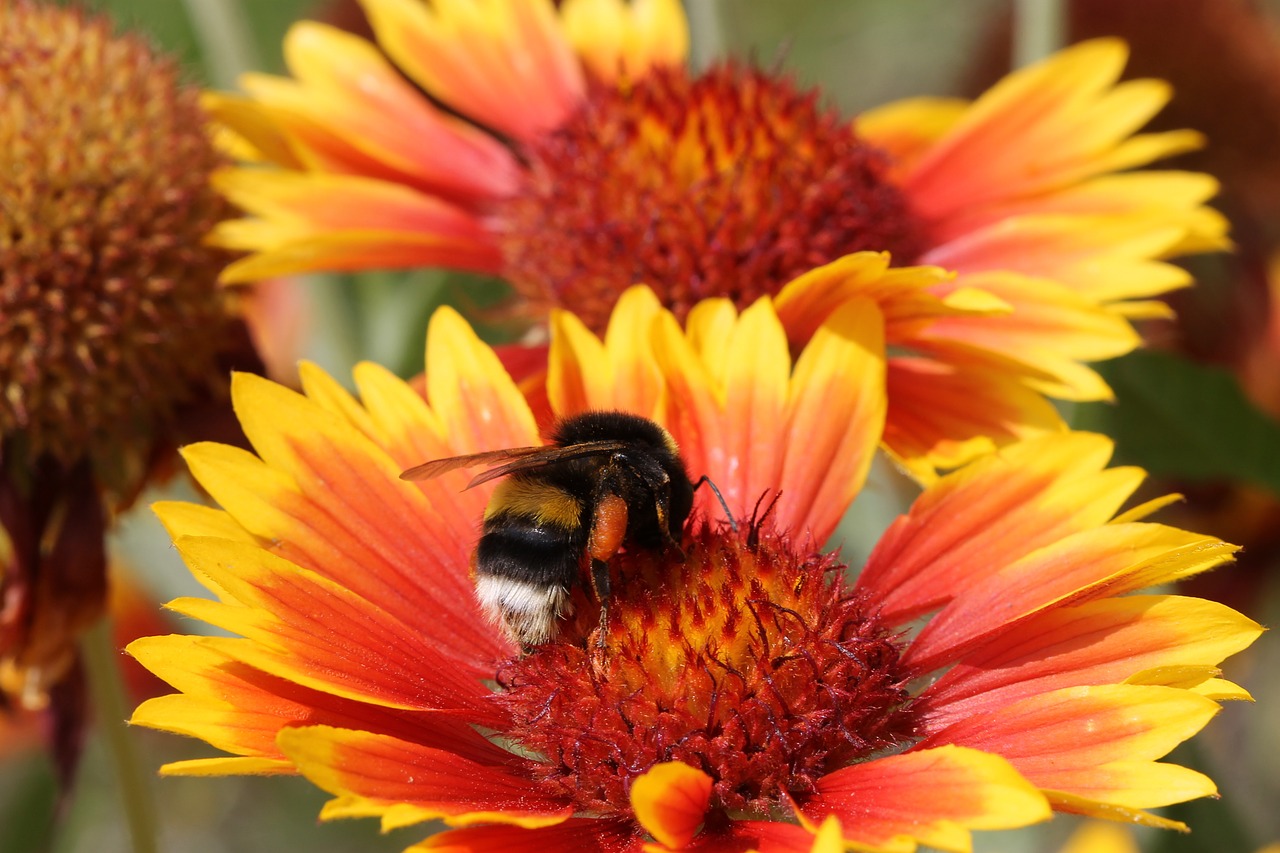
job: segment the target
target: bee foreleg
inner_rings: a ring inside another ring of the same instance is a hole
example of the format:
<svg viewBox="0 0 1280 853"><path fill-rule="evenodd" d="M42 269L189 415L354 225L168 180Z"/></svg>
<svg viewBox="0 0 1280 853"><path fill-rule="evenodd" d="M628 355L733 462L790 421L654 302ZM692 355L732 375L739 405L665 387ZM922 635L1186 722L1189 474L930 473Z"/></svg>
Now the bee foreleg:
<svg viewBox="0 0 1280 853"><path fill-rule="evenodd" d="M603 647L605 643L608 613L608 604L610 593L609 565L601 560L592 558L591 563L591 583L597 599L600 603L600 609L599 624L597 636L597 645Z"/></svg>

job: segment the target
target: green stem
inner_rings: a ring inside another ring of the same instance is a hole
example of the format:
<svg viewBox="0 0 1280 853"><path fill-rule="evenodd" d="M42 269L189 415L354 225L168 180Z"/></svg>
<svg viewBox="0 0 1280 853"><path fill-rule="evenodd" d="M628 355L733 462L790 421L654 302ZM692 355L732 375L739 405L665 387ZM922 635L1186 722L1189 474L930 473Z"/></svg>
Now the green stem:
<svg viewBox="0 0 1280 853"><path fill-rule="evenodd" d="M690 65L696 71L704 69L725 53L725 35L717 0L686 0L685 4L690 27Z"/></svg>
<svg viewBox="0 0 1280 853"><path fill-rule="evenodd" d="M221 89L232 89L241 73L261 67L252 29L242 8L236 0L183 0L187 16L200 47L205 71L212 86Z"/></svg>
<svg viewBox="0 0 1280 853"><path fill-rule="evenodd" d="M117 778L126 820L130 830L133 853L157 853L157 825L150 778L144 771L125 721L128 714L125 691L120 672L109 619L104 619L81 637L80 649L88 680L94 716L103 737Z"/></svg>
<svg viewBox="0 0 1280 853"><path fill-rule="evenodd" d="M1014 67L1023 67L1049 55L1064 46L1067 35L1067 10L1065 0L1015 0L1013 54Z"/></svg>

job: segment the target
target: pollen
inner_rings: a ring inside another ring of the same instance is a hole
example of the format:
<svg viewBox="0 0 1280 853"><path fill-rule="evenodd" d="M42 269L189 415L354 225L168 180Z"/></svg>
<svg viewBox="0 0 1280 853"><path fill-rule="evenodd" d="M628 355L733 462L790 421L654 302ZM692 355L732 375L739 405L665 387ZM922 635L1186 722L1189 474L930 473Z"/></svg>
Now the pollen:
<svg viewBox="0 0 1280 853"><path fill-rule="evenodd" d="M124 447L145 455L144 441L181 403L209 394L209 383L222 383L215 359L230 321L228 295L215 281L228 256L202 244L203 237L229 210L208 185L209 174L221 161L206 136L196 88L181 85L179 68L135 36L114 34L108 20L53 5L15 0L0 5L0 221L0 436L16 439L33 459L46 454L66 465L86 454L115 461Z"/></svg>
<svg viewBox="0 0 1280 853"><path fill-rule="evenodd" d="M540 782L593 814L627 813L631 782L655 764L677 760L708 773L714 781L713 810L767 814L786 810L788 801L802 801L825 772L910 741L917 735L896 636L878 621L872 608L842 580L844 568L831 556L799 554L783 536L754 525L737 532L701 524L686 540L683 553L624 552L610 562L612 591L601 636L598 611L580 598L575 617L557 638L499 670L500 700L517 721L510 732L522 749L539 754Z"/></svg>
<svg viewBox="0 0 1280 853"><path fill-rule="evenodd" d="M682 68L658 69L630 86L599 86L566 124L520 151L529 166L522 186L499 210L505 274L534 309L569 307L594 329L601 332L618 295L631 284L646 283L680 319L700 299L726 296L742 307L808 270L859 250L889 251L896 264L910 264L926 246L923 226L887 176L888 161L882 152L859 139L848 121L821 105L816 91L801 91L787 79L728 62L692 79Z"/></svg>

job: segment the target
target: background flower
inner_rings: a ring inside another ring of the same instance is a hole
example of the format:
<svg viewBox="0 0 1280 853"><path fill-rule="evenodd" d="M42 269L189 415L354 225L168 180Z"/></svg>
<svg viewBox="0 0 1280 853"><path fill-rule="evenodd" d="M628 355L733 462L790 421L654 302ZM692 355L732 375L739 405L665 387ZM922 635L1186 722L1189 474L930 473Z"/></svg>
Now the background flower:
<svg viewBox="0 0 1280 853"><path fill-rule="evenodd" d="M1095 40L1011 76L971 105L956 100L916 99L868 111L852 123L785 76L728 61L693 75L683 67L686 20L674 2L495 2L477 6L404 0L363 0L377 45L320 23L298 24L285 39L291 78L245 75L246 96L210 95L209 104L247 166L220 173L219 188L249 215L221 225L215 240L250 254L227 269L230 282L307 270L437 266L501 275L524 298L519 309L536 323L549 306L568 307L600 331L618 294L633 283L648 283L679 317L704 297L724 295L741 307L842 256L878 250L896 265L932 264L956 273L932 284L933 296L970 302L970 311L913 324L890 364L890 449L923 479L1001 443L1060 426L1042 395L1074 400L1109 399L1108 385L1083 363L1123 355L1140 342L1127 318L1168 314L1152 297L1187 284L1190 278L1163 258L1226 247L1224 219L1203 205L1217 185L1203 175L1168 172L1115 174L1199 145L1197 133L1134 134L1170 98L1168 87L1153 79L1116 84L1127 54L1120 41ZM828 308L844 294L837 288L810 306ZM788 326L797 346L813 323Z"/></svg>
<svg viewBox="0 0 1280 853"><path fill-rule="evenodd" d="M104 613L107 597L105 538L112 514L127 509L147 482L164 470L178 442L216 435L228 419L225 373L232 365L254 370L257 361L236 308L235 294L216 283L229 255L203 242L227 208L207 183L222 161L206 132L196 88L184 85L177 65L137 36L114 33L111 21L75 10L16 0L0 6L0 210L0 600L0 704L42 707L52 702L51 746L65 782L73 775L87 714L76 642Z"/></svg>

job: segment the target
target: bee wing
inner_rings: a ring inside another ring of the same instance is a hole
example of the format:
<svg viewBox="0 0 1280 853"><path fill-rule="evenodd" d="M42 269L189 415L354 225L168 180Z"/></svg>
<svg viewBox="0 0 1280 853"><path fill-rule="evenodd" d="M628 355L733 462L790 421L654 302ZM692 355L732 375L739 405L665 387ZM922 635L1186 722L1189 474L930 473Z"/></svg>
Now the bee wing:
<svg viewBox="0 0 1280 853"><path fill-rule="evenodd" d="M584 442L563 447L555 446L537 448L535 453L521 453L520 457L476 476L468 485L469 489L489 481L515 472L537 468L566 460L610 453L628 448L628 443L620 441L600 441ZM530 450L525 448L520 451Z"/></svg>
<svg viewBox="0 0 1280 853"><path fill-rule="evenodd" d="M492 464L514 459L526 457L545 452L549 448L542 446L535 447L511 448L433 460L408 469L400 474L401 480L428 480L461 468Z"/></svg>

